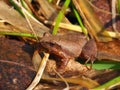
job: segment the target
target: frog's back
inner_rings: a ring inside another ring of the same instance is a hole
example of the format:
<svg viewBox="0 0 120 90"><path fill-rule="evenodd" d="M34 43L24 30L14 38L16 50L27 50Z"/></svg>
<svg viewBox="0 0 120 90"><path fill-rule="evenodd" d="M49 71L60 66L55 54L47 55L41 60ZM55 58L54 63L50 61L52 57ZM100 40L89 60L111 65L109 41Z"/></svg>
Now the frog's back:
<svg viewBox="0 0 120 90"><path fill-rule="evenodd" d="M60 35L62 34L56 35L52 35L43 37L40 42L42 43L42 42L46 43L50 43L55 44L60 46L62 50L65 50L65 52L69 52L67 53L74 57L78 57L80 54L82 50L82 49L86 43L87 41L87 40L86 36L81 33L67 33L69 34Z"/></svg>

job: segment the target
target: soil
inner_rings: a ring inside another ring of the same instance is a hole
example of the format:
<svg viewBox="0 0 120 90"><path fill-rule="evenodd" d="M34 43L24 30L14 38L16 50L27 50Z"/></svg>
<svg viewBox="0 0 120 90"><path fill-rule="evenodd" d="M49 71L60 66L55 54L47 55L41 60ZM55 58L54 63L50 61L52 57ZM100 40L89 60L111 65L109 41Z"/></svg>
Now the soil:
<svg viewBox="0 0 120 90"><path fill-rule="evenodd" d="M94 0L93 3L93 5L97 8L94 8L94 10L96 13L96 14L101 22L103 23L104 27L110 30L114 31L112 27L112 20L111 7L111 0ZM117 14L116 20L115 24L116 22L116 28L120 33L120 16L118 15Z"/></svg>

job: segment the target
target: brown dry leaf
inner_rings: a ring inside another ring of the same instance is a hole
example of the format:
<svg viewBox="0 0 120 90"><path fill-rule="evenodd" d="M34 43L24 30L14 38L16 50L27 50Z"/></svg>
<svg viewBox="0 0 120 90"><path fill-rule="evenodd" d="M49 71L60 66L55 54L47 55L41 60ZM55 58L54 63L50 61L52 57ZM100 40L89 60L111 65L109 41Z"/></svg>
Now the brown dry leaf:
<svg viewBox="0 0 120 90"><path fill-rule="evenodd" d="M103 60L101 59L105 60L103 59L108 60L116 61L120 62L120 40L112 40L114 41L104 42L97 42L98 53L97 57L99 60Z"/></svg>
<svg viewBox="0 0 120 90"><path fill-rule="evenodd" d="M42 59L38 52L38 50L35 50L32 58L32 63L36 71L38 70L40 63Z"/></svg>
<svg viewBox="0 0 120 90"><path fill-rule="evenodd" d="M36 1L39 5L40 6L37 12L39 16L37 17L41 17L41 13L43 15L46 20L47 21L49 21L45 24L48 24L52 26L52 27L55 25L53 25L55 22L55 20L59 12L59 11L55 5L53 5L46 0L36 0ZM61 33L66 33L71 32L71 31L65 28L63 28L64 26L63 27L58 29L58 32ZM61 22L63 23L70 24L71 24L68 19L64 16ZM44 23L45 23L45 22L44 21Z"/></svg>
<svg viewBox="0 0 120 90"><path fill-rule="evenodd" d="M4 38L1 37L0 40L0 89L3 90L25 90L32 80L35 75L35 70L33 69L31 59L33 51L32 47L22 42L16 40L12 40Z"/></svg>
<svg viewBox="0 0 120 90"><path fill-rule="evenodd" d="M41 13L42 13L42 16L43 14L45 18L49 21L53 21L53 23L55 19L58 14L58 11L60 11L56 9L58 8L48 2L47 0L36 0L40 6L39 9L38 14ZM70 23L64 15L63 21L61 22Z"/></svg>
<svg viewBox="0 0 120 90"><path fill-rule="evenodd" d="M14 7L11 7L4 2L5 1L0 1L0 12L2 12L0 15L0 19L4 20L8 23L19 29L20 31L17 32L31 33L32 33L32 32L28 24L28 23L25 18L24 18L14 9L12 8ZM39 21L39 23L34 21L33 19L29 17L29 19L33 28L34 31L36 32L37 36L42 37L44 32L48 32L50 30L48 28L41 23Z"/></svg>

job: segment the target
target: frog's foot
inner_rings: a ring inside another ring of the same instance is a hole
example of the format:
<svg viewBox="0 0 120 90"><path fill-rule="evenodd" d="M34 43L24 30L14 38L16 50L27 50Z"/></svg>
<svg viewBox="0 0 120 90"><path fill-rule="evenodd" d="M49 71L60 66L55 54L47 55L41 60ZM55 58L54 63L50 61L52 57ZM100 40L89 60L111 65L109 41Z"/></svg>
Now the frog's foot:
<svg viewBox="0 0 120 90"><path fill-rule="evenodd" d="M89 68L91 68L88 70L92 70L93 69L93 65L94 61L91 61L91 64Z"/></svg>
<svg viewBox="0 0 120 90"><path fill-rule="evenodd" d="M86 66L88 70L92 70L92 65L93 67L94 60L91 60L91 58L88 58L86 62L85 63ZM91 63L90 67L89 65L88 67L87 64L90 60Z"/></svg>

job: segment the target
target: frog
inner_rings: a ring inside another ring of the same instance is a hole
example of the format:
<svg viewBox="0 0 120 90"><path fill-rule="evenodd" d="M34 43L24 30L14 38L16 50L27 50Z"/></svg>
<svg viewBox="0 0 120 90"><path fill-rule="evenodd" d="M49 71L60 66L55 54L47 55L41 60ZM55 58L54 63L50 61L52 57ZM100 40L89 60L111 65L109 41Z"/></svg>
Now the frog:
<svg viewBox="0 0 120 90"><path fill-rule="evenodd" d="M79 57L83 57L84 59L89 60L92 62L94 62L96 58L97 52L97 47L94 39L92 39L88 40L87 36L86 36L82 33L77 33L73 32L75 33L71 33L61 34L53 35L49 33L45 33L43 37L41 39L38 44L40 46L38 46L40 51L43 51L49 53L58 57L59 58L60 58L61 63L59 67L59 71L63 71L63 70L68 63L70 59L74 59Z"/></svg>

